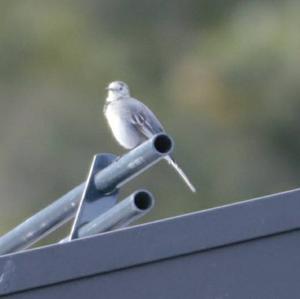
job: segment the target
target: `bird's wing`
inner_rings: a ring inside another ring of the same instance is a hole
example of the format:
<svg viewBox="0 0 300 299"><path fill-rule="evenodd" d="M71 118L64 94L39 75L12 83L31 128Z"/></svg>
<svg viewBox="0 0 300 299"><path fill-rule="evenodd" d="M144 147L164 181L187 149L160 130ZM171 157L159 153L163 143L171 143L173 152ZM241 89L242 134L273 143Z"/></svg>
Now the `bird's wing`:
<svg viewBox="0 0 300 299"><path fill-rule="evenodd" d="M150 138L154 135L156 134L154 129L146 118L143 112L137 112L139 113L134 113L131 118L131 122L136 129L143 134L146 138Z"/></svg>
<svg viewBox="0 0 300 299"><path fill-rule="evenodd" d="M164 130L162 126L154 114L149 109L149 108L144 105L140 105L139 108L134 111L131 115L131 122L133 126L147 138L151 138L152 136L157 134L163 132Z"/></svg>

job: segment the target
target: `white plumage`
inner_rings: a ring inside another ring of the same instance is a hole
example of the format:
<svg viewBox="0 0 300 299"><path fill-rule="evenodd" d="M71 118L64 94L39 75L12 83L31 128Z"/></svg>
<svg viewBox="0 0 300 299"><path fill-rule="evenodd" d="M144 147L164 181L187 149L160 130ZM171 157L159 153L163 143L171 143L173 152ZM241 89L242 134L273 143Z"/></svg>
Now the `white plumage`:
<svg viewBox="0 0 300 299"><path fill-rule="evenodd" d="M130 95L128 86L124 82L118 81L114 81L107 86L108 94L104 108L104 113L113 134L120 145L127 149L132 149L153 136L164 131L164 129L160 122L149 108L141 102L131 97ZM183 171L177 164L171 156L167 156L166 159L173 167L193 192L196 192L195 188Z"/></svg>

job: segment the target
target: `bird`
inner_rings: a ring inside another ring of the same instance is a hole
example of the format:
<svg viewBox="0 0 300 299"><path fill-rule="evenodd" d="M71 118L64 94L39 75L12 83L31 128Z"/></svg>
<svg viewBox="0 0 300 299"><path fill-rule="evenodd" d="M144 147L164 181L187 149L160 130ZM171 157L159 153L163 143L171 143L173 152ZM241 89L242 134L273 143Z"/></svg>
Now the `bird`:
<svg viewBox="0 0 300 299"><path fill-rule="evenodd" d="M134 148L157 134L166 132L161 123L152 111L144 104L140 101L132 97L128 86L125 82L119 81L110 82L106 88L108 93L105 102L103 110L104 115L115 139L122 147L129 150ZM182 169L180 168L171 155L167 155L165 158L170 165L174 168L192 192L196 192L196 189Z"/></svg>

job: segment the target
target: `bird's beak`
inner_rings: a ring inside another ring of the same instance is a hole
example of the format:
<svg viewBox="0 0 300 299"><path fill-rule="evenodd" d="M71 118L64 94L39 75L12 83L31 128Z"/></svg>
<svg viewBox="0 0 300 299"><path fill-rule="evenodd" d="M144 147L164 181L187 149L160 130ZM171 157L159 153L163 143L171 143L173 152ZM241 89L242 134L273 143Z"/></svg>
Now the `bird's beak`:
<svg viewBox="0 0 300 299"><path fill-rule="evenodd" d="M111 87L107 86L105 89L108 91L114 91L115 89Z"/></svg>

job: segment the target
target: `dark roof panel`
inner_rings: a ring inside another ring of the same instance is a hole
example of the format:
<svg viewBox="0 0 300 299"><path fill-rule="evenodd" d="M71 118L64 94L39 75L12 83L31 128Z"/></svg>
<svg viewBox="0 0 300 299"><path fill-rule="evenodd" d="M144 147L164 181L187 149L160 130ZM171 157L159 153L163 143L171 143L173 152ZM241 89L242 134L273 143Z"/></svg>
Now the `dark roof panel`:
<svg viewBox="0 0 300 299"><path fill-rule="evenodd" d="M272 257L272 238L283 240L290 236L285 242L289 255L288 265L296 263L294 245L299 249L300 207L300 189L217 208L145 224L63 244L58 244L0 257L0 295L28 290L10 298L29 298L53 298L55 291L62 296L64 285L70 296L65 298L83 298L78 295L89 285L89 290L98 289L98 295L102 292L108 294L102 298L112 298L124 292L127 280L133 291L138 293L140 297L132 295L124 298L157 298L157 291L150 288L166 285L170 287L170 282L174 283L173 290L174 294L185 289L198 289L201 284L199 280L204 281L216 290L229 279L241 279L240 275L249 273L249 277L245 277L244 284L252 284L251 277L255 278L255 269L260 269L265 260L272 259L273 266L265 270L266 274L275 272L274 268L285 266L279 261L285 253L276 249ZM266 251L264 255L248 255L252 245L258 253ZM146 286L151 296L143 297L143 290ZM225 298L227 297L208 297L203 293L203 298ZM207 284L203 292L210 292ZM136 279L137 285L133 285L131 279ZM161 289L162 298L170 298L162 296L166 290ZM234 284L227 290L233 292ZM228 278L222 277L228 271ZM181 281L180 288L175 287ZM109 296L108 287L112 289ZM249 260L246 264L247 253ZM72 292L78 296L71 296Z"/></svg>

